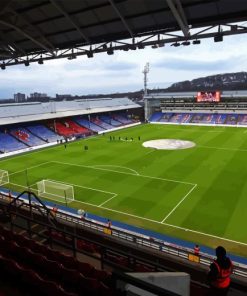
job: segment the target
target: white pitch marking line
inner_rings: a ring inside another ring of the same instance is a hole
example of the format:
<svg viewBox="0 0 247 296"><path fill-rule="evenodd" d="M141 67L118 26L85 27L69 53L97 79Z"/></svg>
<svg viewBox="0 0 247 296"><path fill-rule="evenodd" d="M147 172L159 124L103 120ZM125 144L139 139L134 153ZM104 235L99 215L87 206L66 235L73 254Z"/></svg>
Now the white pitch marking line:
<svg viewBox="0 0 247 296"><path fill-rule="evenodd" d="M221 240L230 242L236 244L247 246L247 243L245 243L229 239L213 235L194 230L166 223L162 223L158 221L152 219L146 218L139 216L120 211L105 207L81 201L76 200L75 202L85 204L90 206L99 208L104 209L109 211L119 213L128 216L151 222L173 228L191 232L197 234L204 235L202 236L212 237ZM26 186L17 185L19 184L9 183L11 184L26 188L24 187Z"/></svg>
<svg viewBox="0 0 247 296"><path fill-rule="evenodd" d="M101 207L108 202L117 196L119 194L115 194L115 195L103 202L98 206Z"/></svg>
<svg viewBox="0 0 247 296"><path fill-rule="evenodd" d="M247 243L245 243L229 239L213 235L205 233L198 231L193 230L186 228L174 225L160 222L152 219L141 217L133 214L129 214L125 212L120 211L105 207L101 207L99 208L103 209L121 214L132 217L152 222L158 224L173 228L179 229L184 231L188 231L194 233L209 237L212 237L220 240L227 241L232 243L239 244L246 246L247 246ZM98 207L100 206L95 206Z"/></svg>
<svg viewBox="0 0 247 296"><path fill-rule="evenodd" d="M220 240L227 241L232 243L239 244L246 246L247 246L247 243L245 243L229 239L225 238L210 234L194 230L178 226L170 224L164 223L162 223L163 225L173 228L179 229L185 231L191 232L197 234L198 234L209 237L215 238Z"/></svg>
<svg viewBox="0 0 247 296"><path fill-rule="evenodd" d="M79 185L71 183L66 183L58 180L46 179L49 181L55 182L67 185L71 185L75 187L78 187L88 189L94 191L105 193L113 195L118 195L115 193L102 190L89 187Z"/></svg>
<svg viewBox="0 0 247 296"><path fill-rule="evenodd" d="M197 184L195 184L190 190L180 201L166 216L161 222L161 223L165 222L168 218L180 205L189 195L197 186Z"/></svg>
<svg viewBox="0 0 247 296"><path fill-rule="evenodd" d="M134 172L135 175L139 175L139 173L135 170L127 167L115 165L93 165L95 166L90 166L94 168L109 167L124 168L124 169Z"/></svg>
<svg viewBox="0 0 247 296"><path fill-rule="evenodd" d="M110 171L122 174L131 175L133 176L134 174L112 170L107 169L99 168L93 166L89 166L77 164L62 162L57 161L53 161L51 162L61 164L75 166L79 167L83 167L93 169L106 171ZM176 183L184 184L188 185L192 185L193 186L197 184L193 183L181 181L171 179L156 177L144 175L143 175L140 174L135 176L140 177L154 179L159 180L168 181Z"/></svg>
<svg viewBox="0 0 247 296"><path fill-rule="evenodd" d="M235 151L247 152L247 149L230 148L219 147L211 146L207 146L199 145L195 147L201 148L216 149L220 150Z"/></svg>
<svg viewBox="0 0 247 296"><path fill-rule="evenodd" d="M8 184L20 187L25 188L27 188L27 186L25 186L18 184L10 182Z"/></svg>
<svg viewBox="0 0 247 296"><path fill-rule="evenodd" d="M114 212L118 213L132 217L137 218L139 219L148 221L160 224L162 224L161 222L151 219L139 216L132 214L127 213L120 211L105 207L101 206L96 206L98 207L102 209L103 209Z"/></svg>
<svg viewBox="0 0 247 296"><path fill-rule="evenodd" d="M26 171L27 170L33 169L37 167L39 167L45 165L49 163L52 163L50 162L45 162L31 167L29 167L25 169L17 171L13 173L9 174L9 176L22 172Z"/></svg>
<svg viewBox="0 0 247 296"><path fill-rule="evenodd" d="M154 149L150 151L145 154L146 155L150 154L158 150L156 149Z"/></svg>

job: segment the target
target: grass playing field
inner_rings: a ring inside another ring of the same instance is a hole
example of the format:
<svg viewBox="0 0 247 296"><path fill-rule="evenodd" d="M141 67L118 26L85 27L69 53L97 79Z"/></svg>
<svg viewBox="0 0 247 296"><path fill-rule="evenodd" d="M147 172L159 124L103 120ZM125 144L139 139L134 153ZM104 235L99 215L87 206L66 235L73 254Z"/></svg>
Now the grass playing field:
<svg viewBox="0 0 247 296"><path fill-rule="evenodd" d="M203 127L189 126L154 125L148 124L122 130L80 141L69 143L66 148L62 145L17 156L0 161L0 169L9 171L10 183L5 186L20 191L25 189L27 183L26 172L27 168L28 183L33 190L37 190L37 182L45 179L72 185L74 190L75 201L69 202L69 206L79 208L108 218L117 220L198 243L214 247L221 244L234 253L247 256L247 233L246 229L247 203L247 130L243 128ZM142 147L142 142L153 139L178 139L194 141L197 147L184 150L168 151L151 149ZM134 141L125 141L125 137L133 137ZM47 196L56 202L56 196ZM110 141L109 136L115 136L115 140ZM85 144L89 147L88 151L84 150Z"/></svg>

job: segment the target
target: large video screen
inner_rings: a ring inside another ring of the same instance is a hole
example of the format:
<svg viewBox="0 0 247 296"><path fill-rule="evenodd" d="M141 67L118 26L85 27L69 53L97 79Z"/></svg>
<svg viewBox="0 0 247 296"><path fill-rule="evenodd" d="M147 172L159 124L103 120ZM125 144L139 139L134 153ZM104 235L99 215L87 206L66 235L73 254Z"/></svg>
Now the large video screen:
<svg viewBox="0 0 247 296"><path fill-rule="evenodd" d="M220 102L220 92L218 91L212 91L214 92L210 91L212 92L198 92L197 95L197 102Z"/></svg>

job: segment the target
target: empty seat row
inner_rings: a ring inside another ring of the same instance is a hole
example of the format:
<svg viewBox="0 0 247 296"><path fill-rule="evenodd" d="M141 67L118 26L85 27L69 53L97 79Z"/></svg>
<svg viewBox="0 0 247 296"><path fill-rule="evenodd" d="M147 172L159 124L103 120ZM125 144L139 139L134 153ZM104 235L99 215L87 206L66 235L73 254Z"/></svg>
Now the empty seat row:
<svg viewBox="0 0 247 296"><path fill-rule="evenodd" d="M43 256L43 259L38 258L42 261L47 260L54 262L54 266L57 264L61 264L65 268L76 271L82 274L83 276L95 279L99 281L103 281L106 285L107 284L111 283L111 274L103 270L99 270L95 269L92 265L84 262L79 261L72 256L56 251L45 245L39 243L32 239L26 238L26 237L12 232L4 228L0 227L0 236L5 239L1 240L0 248L3 254L5 249L9 253L18 254L19 261L23 259L23 264L24 262L28 263L28 258L34 256L34 259L38 259L32 254L39 256ZM31 265L33 260L31 259ZM48 264L50 262L45 262Z"/></svg>

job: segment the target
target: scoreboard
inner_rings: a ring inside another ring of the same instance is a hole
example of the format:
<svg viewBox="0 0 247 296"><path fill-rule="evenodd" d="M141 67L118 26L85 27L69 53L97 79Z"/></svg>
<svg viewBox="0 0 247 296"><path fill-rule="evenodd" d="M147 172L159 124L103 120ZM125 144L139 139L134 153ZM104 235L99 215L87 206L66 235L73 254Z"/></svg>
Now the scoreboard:
<svg viewBox="0 0 247 296"><path fill-rule="evenodd" d="M210 92L198 92L197 95L197 102L220 102L221 95L219 91L212 91Z"/></svg>

